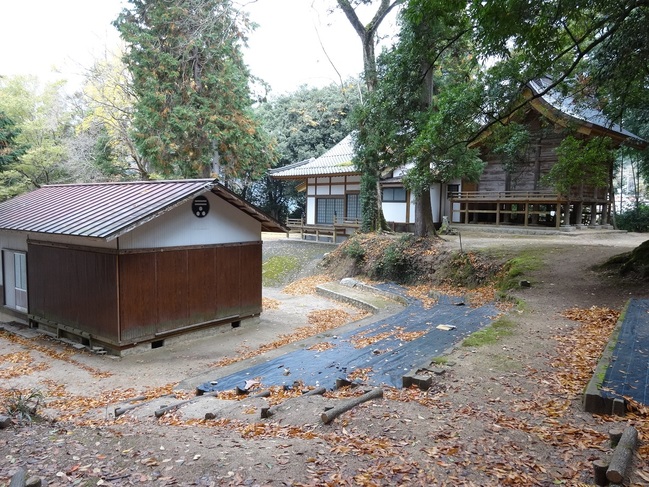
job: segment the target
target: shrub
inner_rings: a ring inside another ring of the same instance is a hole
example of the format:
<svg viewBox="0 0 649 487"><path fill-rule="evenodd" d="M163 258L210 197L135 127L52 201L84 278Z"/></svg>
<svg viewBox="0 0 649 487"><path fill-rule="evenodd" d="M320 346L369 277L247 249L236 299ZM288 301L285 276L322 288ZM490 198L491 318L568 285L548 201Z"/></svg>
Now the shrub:
<svg viewBox="0 0 649 487"><path fill-rule="evenodd" d="M40 391L32 390L28 392L24 392L16 389L12 389L4 401L4 407L8 415L13 417L22 422L31 422L40 418L38 413L38 409L43 399L43 395Z"/></svg>
<svg viewBox="0 0 649 487"><path fill-rule="evenodd" d="M408 283L413 277L413 268L411 260L406 250L414 240L413 234L404 234L399 240L393 243L386 248L382 256L376 262L372 270L372 277L383 280L390 280L399 283Z"/></svg>
<svg viewBox="0 0 649 487"><path fill-rule="evenodd" d="M353 238L344 246L343 251L346 255L354 260L358 265L362 262L365 256L365 250L358 240Z"/></svg>
<svg viewBox="0 0 649 487"><path fill-rule="evenodd" d="M641 204L630 210L628 210L616 216L616 223L619 229L635 232L649 232L649 205L645 204Z"/></svg>

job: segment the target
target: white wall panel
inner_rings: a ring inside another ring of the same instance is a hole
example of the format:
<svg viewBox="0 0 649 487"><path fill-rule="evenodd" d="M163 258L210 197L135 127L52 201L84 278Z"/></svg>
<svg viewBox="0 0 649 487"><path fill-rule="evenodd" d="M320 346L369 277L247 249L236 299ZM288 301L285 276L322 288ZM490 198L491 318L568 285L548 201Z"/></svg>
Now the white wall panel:
<svg viewBox="0 0 649 487"><path fill-rule="evenodd" d="M344 185L332 185L331 188L330 194L333 195L343 195L345 191L345 189Z"/></svg>
<svg viewBox="0 0 649 487"><path fill-rule="evenodd" d="M191 210L191 201L179 206L119 238L120 249L158 248L195 245L203 245L259 241L261 229L261 225L258 221L211 193L206 193L210 206L209 214L202 218L196 217Z"/></svg>
<svg viewBox="0 0 649 487"><path fill-rule="evenodd" d="M307 211L307 218L306 223L310 225L314 225L315 223L315 211L316 199L313 197L308 197L306 207Z"/></svg>
<svg viewBox="0 0 649 487"><path fill-rule="evenodd" d="M322 186L317 186L317 189L316 194L319 195L329 195L330 193L330 187L327 185L320 185Z"/></svg>
<svg viewBox="0 0 649 487"><path fill-rule="evenodd" d="M383 210L386 221L391 222L406 223L406 203L400 202L383 202L382 205Z"/></svg>

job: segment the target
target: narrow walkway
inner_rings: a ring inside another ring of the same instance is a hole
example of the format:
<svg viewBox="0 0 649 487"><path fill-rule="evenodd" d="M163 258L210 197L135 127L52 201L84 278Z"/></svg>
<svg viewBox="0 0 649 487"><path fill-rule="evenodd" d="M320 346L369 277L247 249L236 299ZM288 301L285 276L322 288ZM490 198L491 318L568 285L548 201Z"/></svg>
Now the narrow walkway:
<svg viewBox="0 0 649 487"><path fill-rule="evenodd" d="M629 397L642 404L649 405L649 299L631 299L627 308L616 344L611 357L611 362L603 381L601 391L603 397L611 399Z"/></svg>
<svg viewBox="0 0 649 487"><path fill-rule="evenodd" d="M360 328L337 335L333 332L323 336L318 346L291 352L261 364L255 365L233 374L221 378L215 370L213 379L197 387L202 392L229 390L242 386L246 380L258 379L265 388L276 385L291 385L296 381L301 381L306 386L320 386L333 389L337 379L354 378L354 371L362 371L364 380L367 384L401 387L403 376L415 368L429 365L433 358L440 355L472 333L488 325L499 312L493 305L471 308L458 299L442 296L437 305L427 310L420 301L408 298L409 304L403 311ZM391 285L388 291L403 293L403 288ZM437 325L448 325L440 330Z"/></svg>

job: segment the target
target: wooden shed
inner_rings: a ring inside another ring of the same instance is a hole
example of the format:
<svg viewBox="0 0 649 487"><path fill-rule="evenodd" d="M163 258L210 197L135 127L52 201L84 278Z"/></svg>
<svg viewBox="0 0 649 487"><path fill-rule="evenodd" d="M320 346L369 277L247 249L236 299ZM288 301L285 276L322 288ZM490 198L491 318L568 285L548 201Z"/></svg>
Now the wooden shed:
<svg viewBox="0 0 649 487"><path fill-rule="evenodd" d="M2 252L1 279L4 310L28 319L30 325L93 347L102 347L113 353L122 353L138 345L154 348L163 346L166 339L221 324L237 326L244 320L258 317L262 310L261 267L261 231L287 231L282 225L211 179L194 180L60 185L45 186L0 204L0 248Z"/></svg>

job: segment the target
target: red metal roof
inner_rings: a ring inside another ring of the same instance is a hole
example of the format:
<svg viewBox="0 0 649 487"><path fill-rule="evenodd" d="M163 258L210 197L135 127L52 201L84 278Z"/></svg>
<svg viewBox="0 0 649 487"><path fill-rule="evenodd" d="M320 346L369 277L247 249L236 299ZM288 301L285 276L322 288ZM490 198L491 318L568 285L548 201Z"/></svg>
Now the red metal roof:
<svg viewBox="0 0 649 487"><path fill-rule="evenodd" d="M285 231L281 224L227 190L215 180L209 179L192 180L168 180L139 182L48 185L19 196L0 204L0 229L104 239L110 241L197 195L211 191L261 222L264 231Z"/></svg>

